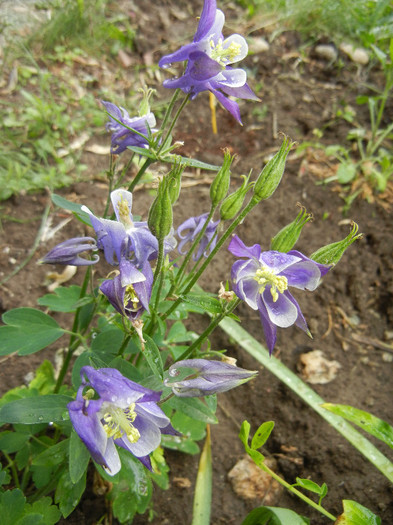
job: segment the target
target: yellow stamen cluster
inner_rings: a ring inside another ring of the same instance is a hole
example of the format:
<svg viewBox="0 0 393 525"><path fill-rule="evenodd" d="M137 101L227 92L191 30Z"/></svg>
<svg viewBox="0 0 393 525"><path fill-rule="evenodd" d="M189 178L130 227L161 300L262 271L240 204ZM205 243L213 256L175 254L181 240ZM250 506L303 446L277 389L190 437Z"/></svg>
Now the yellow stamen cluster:
<svg viewBox="0 0 393 525"><path fill-rule="evenodd" d="M136 443L140 437L140 432L131 424L134 422L137 415L135 412L135 403L131 403L128 408L124 409L112 406L104 415L102 419L104 420L103 426L106 433L109 438L117 439L121 438L126 433L128 440L132 443Z"/></svg>
<svg viewBox="0 0 393 525"><path fill-rule="evenodd" d="M130 217L130 209L126 200L122 195L117 205L118 211L119 211L120 221L125 227L131 227L134 225L133 224Z"/></svg>
<svg viewBox="0 0 393 525"><path fill-rule="evenodd" d="M236 57L240 56L241 46L239 43L233 42L227 47L223 49L223 42L220 38L216 46L213 40L210 41L211 50L212 49L210 57L215 60L219 63L224 66L229 63L236 61Z"/></svg>
<svg viewBox="0 0 393 525"><path fill-rule="evenodd" d="M138 297L133 286L134 285L127 285L126 287L123 304L124 303L124 308L130 309L129 304L130 302L132 305L132 311L136 311L141 307L139 298Z"/></svg>
<svg viewBox="0 0 393 525"><path fill-rule="evenodd" d="M278 300L279 294L284 292L288 287L288 282L286 277L277 275L270 269L266 266L262 266L261 268L257 270L254 278L260 286L259 293L262 294L268 284L271 286L270 290L274 303Z"/></svg>

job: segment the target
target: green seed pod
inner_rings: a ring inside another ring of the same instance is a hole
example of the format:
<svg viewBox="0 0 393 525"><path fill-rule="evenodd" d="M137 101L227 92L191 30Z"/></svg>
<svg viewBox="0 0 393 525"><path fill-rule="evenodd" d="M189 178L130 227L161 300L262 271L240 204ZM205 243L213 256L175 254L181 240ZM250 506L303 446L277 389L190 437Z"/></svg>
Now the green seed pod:
<svg viewBox="0 0 393 525"><path fill-rule="evenodd" d="M180 194L181 188L181 178L183 173L185 169L185 165L180 162L176 162L167 176L168 180L168 187L169 197L173 206L178 199Z"/></svg>
<svg viewBox="0 0 393 525"><path fill-rule="evenodd" d="M291 139L285 138L280 149L266 165L263 169L255 183L253 199L259 202L259 201L268 199L274 192L280 183L284 170L287 156L294 143L289 140Z"/></svg>
<svg viewBox="0 0 393 525"><path fill-rule="evenodd" d="M142 116L146 115L151 112L150 111L150 105L149 103L150 97L157 91L151 88L142 88L138 90L144 95L139 108L139 115Z"/></svg>
<svg viewBox="0 0 393 525"><path fill-rule="evenodd" d="M159 240L163 240L170 232L172 227L173 221L172 205L168 185L169 187L168 180L165 176L160 183L159 186L157 195L150 208L148 218L148 226L155 237Z"/></svg>
<svg viewBox="0 0 393 525"><path fill-rule="evenodd" d="M238 214L242 207L245 198L247 193L252 187L253 183L249 184L250 173L247 177L243 175L244 181L241 187L239 188L233 193L226 197L221 206L220 211L220 216L221 220L227 220L232 219Z"/></svg>
<svg viewBox="0 0 393 525"><path fill-rule="evenodd" d="M298 203L297 205L301 208L295 220L287 225L277 233L277 235L272 238L271 245L271 250L275 250L281 252L286 253L291 250L296 243L305 224L313 219L312 214L308 213L305 208Z"/></svg>
<svg viewBox="0 0 393 525"><path fill-rule="evenodd" d="M230 167L233 161L234 157L231 157L228 149L224 149L224 158L222 166L218 172L210 188L210 196L213 207L215 207L224 199L227 194L229 188L230 182Z"/></svg>
<svg viewBox="0 0 393 525"><path fill-rule="evenodd" d="M351 230L348 236L342 240L322 247L311 255L310 258L314 260L315 262L323 264L331 264L335 265L340 259L346 250L352 243L358 239L362 238L363 234L358 232L358 224L352 221Z"/></svg>

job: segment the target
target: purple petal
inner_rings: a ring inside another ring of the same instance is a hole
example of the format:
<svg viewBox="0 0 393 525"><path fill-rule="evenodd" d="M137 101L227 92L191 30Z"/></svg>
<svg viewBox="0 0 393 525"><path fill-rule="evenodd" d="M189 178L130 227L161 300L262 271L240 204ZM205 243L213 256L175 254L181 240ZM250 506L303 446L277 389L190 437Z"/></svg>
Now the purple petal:
<svg viewBox="0 0 393 525"><path fill-rule="evenodd" d="M242 124L240 114L240 110L238 104L234 101L233 101L228 98L222 93L216 89L210 88L209 90L213 93L218 100L223 106L224 108L228 110L237 121L241 124Z"/></svg>
<svg viewBox="0 0 393 525"><path fill-rule="evenodd" d="M319 268L322 278L332 267L332 265L326 265L318 263L317 263L311 259L305 256L300 252L295 250L292 250L287 253L298 257L304 261L310 261Z"/></svg>
<svg viewBox="0 0 393 525"><path fill-rule="evenodd" d="M312 291L316 289L319 284L321 275L320 271L316 264L311 261L306 261L302 262L299 262L292 265L280 273L288 279L288 285L301 289L306 289Z"/></svg>
<svg viewBox="0 0 393 525"><path fill-rule="evenodd" d="M137 457L141 457L146 456L156 449L160 445L161 439L161 433L159 427L152 422L142 416L138 415L132 425L140 432L140 438L134 443L130 443L126 435L123 435L121 439L116 439L115 443L130 451L134 455Z"/></svg>
<svg viewBox="0 0 393 525"><path fill-rule="evenodd" d="M235 88L227 87L224 85L221 86L221 90L226 94L229 96L233 96L237 98L253 100L258 101L260 100L251 89L247 83L246 82L243 86Z"/></svg>
<svg viewBox="0 0 393 525"><path fill-rule="evenodd" d="M211 35L211 30L215 22L216 16L217 11L216 0L205 0L202 12L200 18L197 30L194 37L194 42L197 42L201 40L206 36Z"/></svg>
<svg viewBox="0 0 393 525"><path fill-rule="evenodd" d="M182 62L188 60L191 53L199 48L195 43L191 44L187 44L176 51L161 58L159 62L159 67L165 68L170 66L173 62Z"/></svg>
<svg viewBox="0 0 393 525"><path fill-rule="evenodd" d="M261 249L260 245L256 244L251 247L247 247L236 234L232 238L228 247L228 250L234 255L238 257L259 259L261 253Z"/></svg>
<svg viewBox="0 0 393 525"><path fill-rule="evenodd" d="M295 256L280 252L276 251L266 251L262 252L259 259L261 263L269 268L274 269L275 273L279 274L288 268L292 265L299 262L299 258Z"/></svg>
<svg viewBox="0 0 393 525"><path fill-rule="evenodd" d="M277 328L275 324L271 322L270 318L269 318L265 304L263 302L260 296L258 303L258 308L263 329L267 346L269 351L269 355L271 355L273 351L274 347L276 343L277 332Z"/></svg>
<svg viewBox="0 0 393 525"><path fill-rule="evenodd" d="M212 59L203 52L198 51L190 54L190 60L192 60L191 66L189 70L189 74L192 79L198 82L205 81L217 76L223 69L223 66L217 61Z"/></svg>
<svg viewBox="0 0 393 525"><path fill-rule="evenodd" d="M270 291L271 286L267 286L262 295L262 299L267 311L270 321L277 326L285 328L295 324L298 315L297 308L292 300L292 296L289 297L282 293L278 294L277 301L274 302Z"/></svg>

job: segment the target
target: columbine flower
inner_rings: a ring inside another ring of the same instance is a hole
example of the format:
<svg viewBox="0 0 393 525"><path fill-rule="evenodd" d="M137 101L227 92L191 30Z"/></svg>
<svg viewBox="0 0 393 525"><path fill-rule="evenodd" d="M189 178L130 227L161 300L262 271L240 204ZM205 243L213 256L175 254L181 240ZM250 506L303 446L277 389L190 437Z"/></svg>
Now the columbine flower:
<svg viewBox="0 0 393 525"><path fill-rule="evenodd" d="M40 260L41 263L80 266L92 265L98 262L99 257L96 253L91 260L85 259L78 255L84 251L97 250L97 245L95 239L88 237L80 237L78 238L73 238L60 243L56 246Z"/></svg>
<svg viewBox="0 0 393 525"><path fill-rule="evenodd" d="M138 270L132 263L125 259L121 259L119 267L119 274L112 279L108 279L103 282L100 287L101 292L105 294L112 305L119 313L126 316L131 320L138 318L145 310L149 311L149 303L151 295L153 280L153 274L149 263L145 261L142 270Z"/></svg>
<svg viewBox="0 0 393 525"><path fill-rule="evenodd" d="M182 397L198 397L223 392L236 387L247 381L256 375L257 371L249 371L221 361L213 361L202 359L190 359L177 362L169 368L169 377L164 380L165 385L172 388L173 393L177 396Z"/></svg>
<svg viewBox="0 0 393 525"><path fill-rule="evenodd" d="M159 61L159 67L168 68L175 62L188 61L184 74L179 78L164 81L163 86L169 88L180 88L184 92L190 94L192 99L200 92L208 90L213 93L222 105L241 123L239 107L236 102L229 100L229 96L246 99L259 100L247 84L247 76L245 71L239 68L233 69L230 65L241 60L247 55L248 47L244 38L238 34L234 34L224 40L222 33L225 17L222 11L216 9L216 0L205 0L203 9L193 43L185 45L175 52L165 56Z"/></svg>
<svg viewBox="0 0 393 525"><path fill-rule="evenodd" d="M156 121L154 114L150 112L140 117L130 118L129 113L122 107L118 108L115 104L105 101L101 101L109 115L109 121L106 125L106 129L112 132L111 143L111 153L116 154L120 154L129 146L136 146L144 148L148 148L148 129L153 133L158 131L154 128Z"/></svg>
<svg viewBox="0 0 393 525"><path fill-rule="evenodd" d="M161 394L144 387L124 377L117 369L105 368L97 370L87 365L81 369L82 384L77 393L76 400L68 404L69 415L73 426L78 435L88 449L93 459L107 470L110 475L114 475L122 468L115 444L129 451L151 470L149 454L160 445L161 434L175 434L169 419L157 405Z"/></svg>
<svg viewBox="0 0 393 525"><path fill-rule="evenodd" d="M148 227L147 222L134 221L131 211L132 207L132 193L121 189L111 192L111 199L117 220L111 220L96 217L86 206L82 206L82 210L88 213L97 236L97 243L99 248L104 250L105 257L109 264L118 264L122 257L129 259L138 267L142 267L145 261L157 258L158 250L158 242ZM176 242L172 234L166 238L164 245L165 252L168 252L175 248Z"/></svg>
<svg viewBox="0 0 393 525"><path fill-rule="evenodd" d="M248 248L235 234L229 245L229 250L233 255L246 259L235 262L232 267L231 275L236 295L247 303L250 307L259 312L270 354L275 346L277 327L288 327L295 324L310 335L306 322L298 304L287 288L291 286L300 289L315 290L321 279L329 270L330 266L319 264L295 250L284 253L273 251L262 252L259 244Z"/></svg>
<svg viewBox="0 0 393 525"><path fill-rule="evenodd" d="M192 243L201 231L206 222L208 216L208 212L197 217L191 217L178 227L177 234L181 240L178 247L178 251L182 256L187 252L182 249L188 242ZM215 222L210 221L200 242L197 253L193 255L193 260L198 260L203 255L208 256L215 246L217 242L216 230L220 221ZM207 246L210 242L209 251L205 251ZM182 233L188 230L186 234Z"/></svg>

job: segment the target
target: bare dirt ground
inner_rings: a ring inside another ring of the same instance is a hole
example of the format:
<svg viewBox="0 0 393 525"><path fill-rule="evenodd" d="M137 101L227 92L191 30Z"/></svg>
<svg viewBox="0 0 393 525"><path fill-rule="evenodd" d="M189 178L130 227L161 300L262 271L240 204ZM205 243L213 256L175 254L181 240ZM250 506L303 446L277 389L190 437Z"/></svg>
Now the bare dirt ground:
<svg viewBox="0 0 393 525"><path fill-rule="evenodd" d="M272 236L297 214L297 201L314 214L314 221L306 226L297 248L307 255L323 245L340 239L349 233L349 219L355 220L364 234L363 239L352 246L315 292L299 294L298 299L314 337L312 341L294 327L279 332L275 354L291 369L299 373L300 355L316 349L322 350L326 358L341 363L336 378L327 384L313 386L326 401L353 405L371 412L385 420L392 422L392 359L393 301L392 258L393 238L390 193L371 203L357 199L346 216L342 214L342 201L337 187L316 184L337 168L324 157L307 153L300 156L290 155L282 183L272 199L253 212L239 228L238 234L247 245L259 243L267 249ZM356 500L380 516L384 524L393 523L392 489L387 480L343 438L267 371L259 368L258 379L219 397L218 417L220 424L212 428L214 478L212 524L239 524L251 509L267 501L242 499L234 491L228 479L228 472L244 454L237 435L242 421L247 418L254 432L263 421L272 420L277 424L264 452L277 460L278 471L292 484L297 476L327 483L329 491L324 501L329 512L340 515L342 498ZM264 164L264 159L280 146L279 130L299 142L313 139L312 130L327 125L340 101L355 105L355 97L363 90L360 80L379 83L378 71L360 68L343 57L344 67L340 69L315 57L310 49L300 52L301 41L296 33L284 32L274 40L267 51L249 56L246 61L252 86L259 86L258 93L267 113L262 119L257 104L241 102L242 128L221 108L217 107L219 135L212 135L207 95L203 94L187 106L175 132L175 139L185 141L181 153L219 164L225 146L238 156L234 167L233 188L241 182L240 176L253 168L255 174ZM160 87L160 77L147 79L143 72L146 63L173 49L193 34L196 19L185 15L199 13L201 2L180 2L175 16L174 1L144 12L141 0L131 6L137 28L136 51L131 58L140 65L142 76L157 88L161 103L170 95ZM2 215L23 221L3 220L0 235L0 281L27 257L39 229L41 216L50 197L44 194L16 196L2 203ZM167 451L166 455L170 468L171 488L164 492L154 489L154 525L189 523L198 458ZM0 307L3 312L18 306L36 306L36 299L47 291L44 285L47 268L35 264L57 242L85 233L83 226L74 219L46 244L41 243L28 264L1 287ZM69 199L88 205L99 215L103 210L106 196L105 185L95 175L105 168L106 158L86 152L82 160L88 167L89 181L58 192ZM182 197L174 211L175 227L188 217L208 211L210 174L190 171L185 176ZM12 356L1 359L0 378L2 392L23 382L27 372L34 369L45 358L53 358L57 346L27 358ZM96 524L106 511L104 499L95 496L92 478L80 506L64 523L77 524ZM202 284L210 291L217 291L220 281L228 279L233 257L224 251L211 267ZM218 331L212 341L216 349L228 348L228 355L238 359L239 366L255 370L258 366L237 344ZM284 492L269 501L270 505L288 507L311 518L312 525L321 525L329 521ZM263 343L262 327L255 313L243 305L238 311L243 327ZM323 141L333 144L344 142L349 125L341 121L326 127ZM146 188L139 188L134 197L138 213L145 218L152 198ZM226 35L235 31L238 12L228 9ZM57 224L65 217L64 210L52 209L53 224ZM130 67L130 81L139 82L141 74ZM147 524L147 516L139 516L133 522L138 525ZM393 110L392 106L386 110L386 120L392 120ZM102 137L91 137L91 143L102 142ZM258 30L252 37L269 36ZM384 453L389 454L387 447L378 445ZM207 320L197 319L202 328ZM71 283L81 279L78 272ZM366 113L358 116L366 122ZM65 315L57 320L67 322Z"/></svg>

